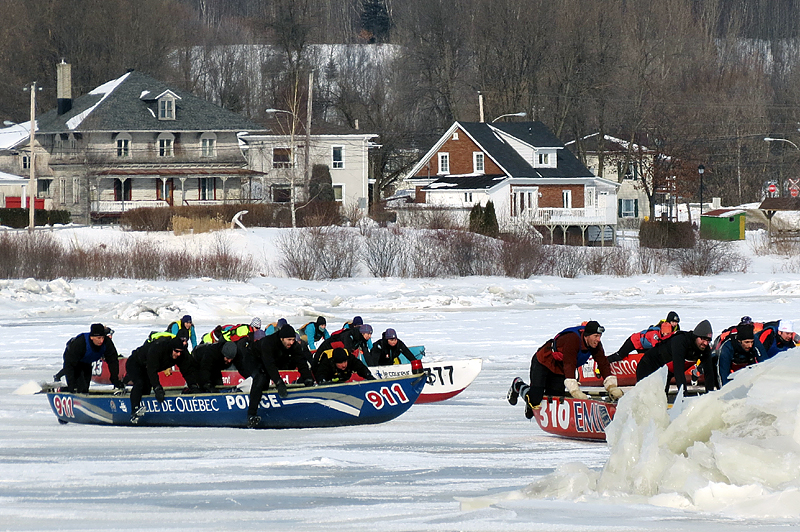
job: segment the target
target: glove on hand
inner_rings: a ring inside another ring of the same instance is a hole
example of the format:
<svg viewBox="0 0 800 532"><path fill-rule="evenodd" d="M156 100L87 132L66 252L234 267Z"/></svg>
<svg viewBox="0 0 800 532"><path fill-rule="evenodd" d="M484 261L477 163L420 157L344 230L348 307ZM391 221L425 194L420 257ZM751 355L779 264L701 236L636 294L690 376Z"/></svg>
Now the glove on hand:
<svg viewBox="0 0 800 532"><path fill-rule="evenodd" d="M578 381L575 379L565 379L564 383L567 390L573 398L578 399L588 399L588 397L585 393L581 391Z"/></svg>
<svg viewBox="0 0 800 532"><path fill-rule="evenodd" d="M159 401L157 402L164 402L165 398L165 393L163 387L159 386L158 386L154 388L154 392L157 400Z"/></svg>
<svg viewBox="0 0 800 532"><path fill-rule="evenodd" d="M617 400L621 398L624 394L622 390L618 388L616 376L610 376L605 379L603 383L604 387L612 399Z"/></svg>
<svg viewBox="0 0 800 532"><path fill-rule="evenodd" d="M288 395L286 384L281 380L276 385L277 390L280 397L285 399Z"/></svg>
<svg viewBox="0 0 800 532"><path fill-rule="evenodd" d="M310 387L314 386L314 380L310 378L308 378L304 380L303 383L305 387Z"/></svg>

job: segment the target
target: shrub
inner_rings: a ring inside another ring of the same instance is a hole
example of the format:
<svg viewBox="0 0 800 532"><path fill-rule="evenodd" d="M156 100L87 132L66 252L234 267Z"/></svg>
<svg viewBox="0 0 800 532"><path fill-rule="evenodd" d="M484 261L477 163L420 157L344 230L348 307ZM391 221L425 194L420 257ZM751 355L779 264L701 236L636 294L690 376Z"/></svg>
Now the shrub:
<svg viewBox="0 0 800 532"><path fill-rule="evenodd" d="M228 227L230 222L225 222L219 215L213 218L201 217L203 218L188 218L176 215L172 217L171 224L173 232L176 236L186 234L196 234L222 230Z"/></svg>
<svg viewBox="0 0 800 532"><path fill-rule="evenodd" d="M686 222L672 222L656 220L657 221L645 221L641 224L639 233L640 247L646 247L659 249L664 248L678 248L689 249L694 247L696 238L695 233L690 223Z"/></svg>
<svg viewBox="0 0 800 532"><path fill-rule="evenodd" d="M500 266L505 276L526 279L534 275L541 275L552 272L551 254L546 246L542 245L541 238L531 233L522 233L504 236L499 255Z"/></svg>
<svg viewBox="0 0 800 532"><path fill-rule="evenodd" d="M737 252L729 242L700 239L693 248L680 251L677 255L677 266L683 275L695 275L702 276L719 274L725 272L746 272L748 265L748 260Z"/></svg>
<svg viewBox="0 0 800 532"><path fill-rule="evenodd" d="M0 208L0 225L18 229L28 227L30 213L28 209L16 208ZM34 226L40 226L70 223L70 212L66 210L45 210L39 209L34 211Z"/></svg>
<svg viewBox="0 0 800 532"><path fill-rule="evenodd" d="M370 229L365 236L365 242L366 252L364 256L365 265L370 273L376 277L388 277L398 275L400 262L405 260L404 252L405 246L403 240L402 233L396 232L386 229Z"/></svg>

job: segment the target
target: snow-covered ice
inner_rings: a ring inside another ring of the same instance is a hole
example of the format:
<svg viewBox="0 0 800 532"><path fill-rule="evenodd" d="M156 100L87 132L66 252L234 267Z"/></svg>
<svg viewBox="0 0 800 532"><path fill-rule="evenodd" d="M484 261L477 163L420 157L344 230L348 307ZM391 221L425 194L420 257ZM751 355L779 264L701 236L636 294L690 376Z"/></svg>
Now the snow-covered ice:
<svg viewBox="0 0 800 532"><path fill-rule="evenodd" d="M637 530L708 531L800 529L800 359L796 350L740 374L724 391L688 402L672 421L665 409L658 374L622 399L608 444L568 441L545 434L504 399L513 376L526 376L532 351L562 328L595 318L607 329L602 342L614 352L628 335L677 310L685 329L708 317L716 333L748 314L758 320L799 317L800 275L780 273L776 258L753 257L752 273L699 278L670 276L539 278L376 279L367 277L310 283L274 276L274 229L229 232L233 248L264 262L263 275L245 283L192 279L181 281L0 280L0 530L327 530L604 531ZM465 392L447 402L416 405L392 423L359 427L266 431L235 429L120 427L58 424L43 396L12 394L27 382L49 379L58 371L65 342L97 320L115 329L115 345L126 355L149 334L188 312L202 334L218 324L260 317L267 323L284 316L296 326L323 314L332 328L359 314L379 332L392 326L408 344L425 344L428 358L483 357L483 372ZM92 242L134 237L112 229L62 230L63 238ZM212 245L212 236L175 237L162 234L147 237L188 246Z"/></svg>

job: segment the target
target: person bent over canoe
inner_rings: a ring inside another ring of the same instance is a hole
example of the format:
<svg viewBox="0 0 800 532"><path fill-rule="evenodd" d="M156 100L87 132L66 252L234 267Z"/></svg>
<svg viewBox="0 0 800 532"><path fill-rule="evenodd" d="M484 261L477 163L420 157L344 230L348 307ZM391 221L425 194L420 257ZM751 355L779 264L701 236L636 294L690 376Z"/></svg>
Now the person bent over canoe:
<svg viewBox="0 0 800 532"><path fill-rule="evenodd" d="M704 382L706 391L719 389L718 375L712 359L712 351L710 346L713 336L712 328L709 320L703 320L691 331L678 331L646 352L638 363L636 374L638 382L667 364L669 371L669 376L666 384L668 389L672 376L674 377L677 387L685 390L686 382L685 370L699 360L704 374Z"/></svg>
<svg viewBox="0 0 800 532"><path fill-rule="evenodd" d="M576 378L576 372L579 367L587 362L590 356L594 359L602 377L604 386L611 398L618 399L623 395L604 353L601 338L604 328L596 321L590 321L584 325L565 329L539 348L532 358L530 370L531 383L529 387L521 378L514 378L507 397L510 404L515 405L520 395L525 399L525 417L531 419L540 405L544 395L557 396L565 396L565 388L574 399L588 399L587 395L582 391Z"/></svg>
<svg viewBox="0 0 800 532"><path fill-rule="evenodd" d="M142 396L150 394L152 389L158 402L165 402L165 392L159 380L158 373L177 365L187 383L191 387L196 385L187 348L187 342L182 335L175 337L163 337L146 343L131 354L127 361L127 377L133 384L130 398L132 407L131 422L136 425L141 417L145 415L145 407L141 403Z"/></svg>
<svg viewBox="0 0 800 532"><path fill-rule="evenodd" d="M680 318L676 312L670 311L665 319L660 321L644 330L633 334L626 340L617 352L607 356L608 362L616 362L624 359L633 351L642 354L679 330L679 326Z"/></svg>
<svg viewBox="0 0 800 532"><path fill-rule="evenodd" d="M370 352L372 345L371 338L373 331L372 327L368 324L362 324L357 327L351 327L343 329L333 334L321 344L318 347L314 359L316 364L319 358L317 354L338 347L342 347L355 357L364 357L364 362L366 362L366 357Z"/></svg>
<svg viewBox="0 0 800 532"><path fill-rule="evenodd" d="M333 349L327 350L321 353L319 358L313 369L314 374L317 380L321 384L329 384L349 381L354 373L366 380L375 380L369 369L356 357L351 354L344 348L338 347Z"/></svg>
<svg viewBox="0 0 800 532"><path fill-rule="evenodd" d="M234 342L224 341L212 344L202 344L195 349L192 354L197 372L197 383L202 391L213 393L217 391L217 386L223 386L222 371L231 367L237 355L237 344Z"/></svg>
<svg viewBox="0 0 800 532"><path fill-rule="evenodd" d="M253 344L250 362L253 369L251 390L249 395L248 418L248 428L255 428L260 424L261 420L257 413L264 389L268 389L270 380L274 383L281 398L285 398L288 394L286 385L281 378L278 363L287 369L297 369L300 373L300 378L306 386L313 386L314 380L306 359L301 349L296 343L296 332L292 325L286 324L280 330L257 341Z"/></svg>
<svg viewBox="0 0 800 532"><path fill-rule="evenodd" d="M109 368L111 383L119 390L124 390L124 386L119 377L119 369L118 354L111 337L107 335L106 328L101 323L92 324L88 333L82 333L68 341L63 356L63 369L55 376L58 381L62 373L66 378L67 384L66 391L78 393L88 393L92 372L92 364L104 358Z"/></svg>
<svg viewBox="0 0 800 532"><path fill-rule="evenodd" d="M408 348L405 343L398 339L395 329L389 328L382 335L382 339L374 343L367 361L370 366L382 366L409 363L417 358L414 355ZM401 355L405 357L407 363L400 359Z"/></svg>
<svg viewBox="0 0 800 532"><path fill-rule="evenodd" d="M740 323L732 333L728 335L724 341L720 342L719 349L713 350L721 386L725 386L729 381L731 374L741 368L761 362L769 358L764 347L754 334L754 327L752 323Z"/></svg>

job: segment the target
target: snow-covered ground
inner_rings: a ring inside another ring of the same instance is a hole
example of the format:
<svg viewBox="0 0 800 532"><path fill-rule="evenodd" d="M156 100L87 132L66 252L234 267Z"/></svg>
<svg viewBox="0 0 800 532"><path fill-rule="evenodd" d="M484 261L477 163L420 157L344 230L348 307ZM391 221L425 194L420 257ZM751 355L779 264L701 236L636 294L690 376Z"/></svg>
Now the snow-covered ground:
<svg viewBox="0 0 800 532"><path fill-rule="evenodd" d="M594 318L606 327L603 344L614 352L628 335L677 310L685 329L708 317L717 332L748 314L757 320L799 318L800 275L779 273L780 258L754 257L749 273L698 278L663 276L506 279L495 277L444 279L359 278L313 283L267 276L240 283L193 279L177 282L121 280L56 282L0 281L0 530L336 530L605 531L636 530L707 531L800 529L800 422L797 351L736 381L738 392L710 399L684 416L687 428L666 425L651 386L630 394L626 400L633 409L612 452L605 444L575 442L548 436L504 400L513 376L526 376L532 351L561 329ZM379 332L392 326L408 344L425 344L429 359L482 357L484 371L464 393L446 402L416 405L396 420L376 426L272 431L235 429L120 427L58 424L43 396L11 394L27 382L50 379L60 367L64 343L97 320L115 329L114 343L126 355L149 334L188 312L202 334L220 323L241 322L257 315L267 322L284 317L297 326L323 314L332 328L359 314ZM227 237L234 247L265 263L264 272L275 275L275 229L230 232ZM57 234L84 242L135 237L112 229L64 229ZM701 427L713 427L711 441L684 452L679 444ZM212 236L179 237L163 234L159 239L193 247L212 241Z"/></svg>

